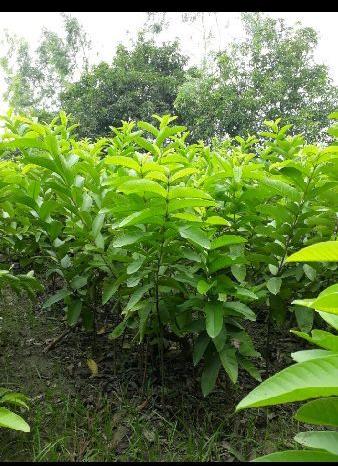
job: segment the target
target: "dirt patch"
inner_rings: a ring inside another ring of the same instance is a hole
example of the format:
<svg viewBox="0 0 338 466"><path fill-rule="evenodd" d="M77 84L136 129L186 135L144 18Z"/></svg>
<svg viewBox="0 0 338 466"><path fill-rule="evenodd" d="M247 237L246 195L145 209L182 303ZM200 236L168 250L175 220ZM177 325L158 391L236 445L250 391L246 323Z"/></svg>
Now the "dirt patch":
<svg viewBox="0 0 338 466"><path fill-rule="evenodd" d="M78 327L58 342L52 350L44 352L50 343L67 329L61 308L41 310L41 301L33 304L26 299L8 295L1 313L0 356L1 385L17 389L31 396L33 407L30 417L33 425L41 418L38 434L47 445L54 445L56 436L63 431L64 415L71 420L69 438L70 446L59 452L56 447L45 453L35 456L26 435L22 454L6 452L9 459L21 459L28 454L35 460L80 460L93 458L90 447L97 432L107 437L107 442L98 447L97 460L161 460L212 460L233 461L250 458L269 451L269 440L263 448L258 439L266 434L267 424L273 433L270 445L276 445L276 439L293 439L289 427L293 407L274 408L267 414L267 410L250 410L235 415L234 407L258 382L241 372L238 385L233 386L222 372L214 391L205 399L201 393L200 384L201 368L196 368L175 343L164 354L164 385L162 381L159 358L146 344L134 345L128 335L115 341L108 340L109 329L103 313L99 314L98 331L96 337ZM290 363L290 351L299 345L286 329L274 330L270 338L272 342L270 372L274 373ZM265 332L264 323L258 322L249 328L258 350L264 352ZM98 368L97 376L93 376L87 363L87 359L94 359ZM149 446L147 452L142 453L141 443L138 450L139 435ZM109 424L109 433L101 433L103 419ZM76 429L83 431L84 439L80 441ZM263 371L266 365L263 358L258 364ZM176 446L168 446L174 434ZM0 435L0 444L5 440L3 431ZM16 443L18 437L10 436ZM175 433L169 433L169 426ZM36 410L42 409L40 416ZM289 425L284 429L285 421Z"/></svg>

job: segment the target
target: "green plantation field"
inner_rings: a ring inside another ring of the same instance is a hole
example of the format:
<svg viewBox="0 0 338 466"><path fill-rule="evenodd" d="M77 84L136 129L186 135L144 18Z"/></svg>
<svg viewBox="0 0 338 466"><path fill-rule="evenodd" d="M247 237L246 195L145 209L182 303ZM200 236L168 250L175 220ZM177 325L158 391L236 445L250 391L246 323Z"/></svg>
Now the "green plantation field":
<svg viewBox="0 0 338 466"><path fill-rule="evenodd" d="M245 138L238 136L221 140L190 142L188 130L171 115L153 116L155 124L144 121L124 121L106 137L80 139L63 110L48 124L10 111L3 119L5 127L0 137L0 273L1 298L0 345L0 454L2 460L30 460L241 461L251 459L297 461L337 461L338 391L338 288L337 282L338 241L338 125L334 122L328 130L328 143L309 144L280 119L264 122L265 130ZM305 432L299 432L300 422L305 423ZM328 116L336 121L338 112Z"/></svg>

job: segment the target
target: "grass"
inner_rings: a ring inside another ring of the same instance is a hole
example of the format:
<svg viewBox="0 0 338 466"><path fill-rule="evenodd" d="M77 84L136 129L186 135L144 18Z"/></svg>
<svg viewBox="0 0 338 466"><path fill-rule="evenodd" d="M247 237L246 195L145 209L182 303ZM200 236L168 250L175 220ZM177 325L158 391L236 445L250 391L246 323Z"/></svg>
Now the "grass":
<svg viewBox="0 0 338 466"><path fill-rule="evenodd" d="M289 418L278 417L269 422L266 429L257 428L255 424L257 413L245 415L245 423L236 421L233 416L227 417L217 424L211 423L207 415L200 425L193 425L187 414L179 414L172 418L166 418L156 410L142 412L127 400L123 399L113 401L106 396L94 401L96 406L87 406L80 400L69 395L56 399L52 391L46 393L45 401L38 400L33 402L29 420L31 427L31 433L27 434L2 430L0 434L1 459L8 461L23 461L29 459L33 461L194 461L228 461L234 459L243 461L267 452L288 446L291 430L296 431L296 423L290 426ZM236 424L241 424L239 431L233 430Z"/></svg>
<svg viewBox="0 0 338 466"><path fill-rule="evenodd" d="M139 388L136 383L135 372L119 367L117 377L110 391L101 390L100 378L91 378L85 363L86 354L92 354L85 340L82 351L71 341L68 348L59 347L47 354L42 351L48 340L61 333L62 327L57 315L41 311L26 301L9 296L1 309L2 323L0 329L0 385L19 390L31 396L30 411L24 415L31 426L30 434L0 429L0 461L176 461L218 461L227 462L249 460L259 455L293 446L292 438L298 430L298 423L292 420L290 410L282 407L257 410L249 410L234 414L235 404L249 391L244 385L220 387L205 399L201 396L198 381L187 380L194 387L177 386L177 380L164 387L165 402L161 404L160 387L148 381L145 387ZM78 367L84 372L69 372L68 365ZM83 343L83 334L77 337Z"/></svg>

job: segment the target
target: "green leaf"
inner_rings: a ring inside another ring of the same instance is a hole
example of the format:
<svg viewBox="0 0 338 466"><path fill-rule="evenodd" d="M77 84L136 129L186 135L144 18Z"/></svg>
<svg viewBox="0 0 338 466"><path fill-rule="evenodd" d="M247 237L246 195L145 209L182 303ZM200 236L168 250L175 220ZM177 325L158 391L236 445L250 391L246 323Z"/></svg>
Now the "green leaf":
<svg viewBox="0 0 338 466"><path fill-rule="evenodd" d="M295 309L295 314L298 325L302 332L307 332L311 331L313 324L314 316L314 312L311 310L305 307L301 306L296 306Z"/></svg>
<svg viewBox="0 0 338 466"><path fill-rule="evenodd" d="M319 243L306 247L295 253L286 259L286 262L334 262L338 261L338 241L328 241Z"/></svg>
<svg viewBox="0 0 338 466"><path fill-rule="evenodd" d="M219 334L222 329L223 325L223 308L221 303L217 302L209 302L205 305L206 323L206 329L208 334L211 338L215 338Z"/></svg>
<svg viewBox="0 0 338 466"><path fill-rule="evenodd" d="M322 311L338 315L338 292L334 292L334 293L327 294L320 296L312 302L311 307L315 308L318 311Z"/></svg>
<svg viewBox="0 0 338 466"><path fill-rule="evenodd" d="M80 289L83 287L87 284L87 277L83 276L82 276L76 275L71 282L71 286L72 288L78 290L76 289Z"/></svg>
<svg viewBox="0 0 338 466"><path fill-rule="evenodd" d="M210 288L213 287L216 282L211 283L211 284L207 282L204 280L199 280L197 284L197 290L199 294L205 295Z"/></svg>
<svg viewBox="0 0 338 466"><path fill-rule="evenodd" d="M231 266L231 271L235 278L241 283L245 281L246 273L246 268L245 264L235 264Z"/></svg>
<svg viewBox="0 0 338 466"><path fill-rule="evenodd" d="M237 301L228 301L223 304L224 309L231 309L235 311L244 317L249 320L254 321L256 320L256 316L255 314L248 306L241 302Z"/></svg>
<svg viewBox="0 0 338 466"><path fill-rule="evenodd" d="M234 348L224 348L219 354L220 359L223 366L230 379L233 383L237 383L238 373L238 362L236 354L236 349Z"/></svg>
<svg viewBox="0 0 338 466"><path fill-rule="evenodd" d="M326 425L331 426L338 427L338 397L329 397L327 398L321 398L310 401L299 408L294 416L296 420L309 424L320 425Z"/></svg>
<svg viewBox="0 0 338 466"><path fill-rule="evenodd" d="M297 434L294 438L297 442L304 446L311 448L317 449L321 449L333 454L337 455L337 462L338 460L338 432L328 431L312 431L310 432L302 432Z"/></svg>
<svg viewBox="0 0 338 466"><path fill-rule="evenodd" d="M115 329L109 334L108 338L111 340L113 340L121 336L125 329L127 322L127 320L125 320L123 321L115 327Z"/></svg>
<svg viewBox="0 0 338 466"><path fill-rule="evenodd" d="M202 358L208 345L210 341L209 337L206 333L202 332L197 338L194 343L193 358L193 362L194 366L196 366Z"/></svg>
<svg viewBox="0 0 338 466"><path fill-rule="evenodd" d="M171 182L173 182L179 179L190 175L198 172L199 171L195 168L189 167L190 168L185 168L178 171L174 174L171 177ZM193 196L188 196L191 197Z"/></svg>
<svg viewBox="0 0 338 466"><path fill-rule="evenodd" d="M134 233L132 234L126 234L119 237L114 240L112 244L114 247L119 248L124 247L124 246L133 244L139 241L144 235L143 233Z"/></svg>
<svg viewBox="0 0 338 466"><path fill-rule="evenodd" d="M131 309L141 300L144 295L153 285L154 284L150 283L143 286L134 291L130 297L130 298L127 304L126 309L127 311Z"/></svg>
<svg viewBox="0 0 338 466"><path fill-rule="evenodd" d="M28 397L20 393L14 392L8 392L3 395L0 394L0 403L2 404L7 403L22 407L29 409L29 408L26 402L28 401Z"/></svg>
<svg viewBox="0 0 338 466"><path fill-rule="evenodd" d="M151 143L151 142L140 136L136 135L135 137L134 135L134 141L142 148L156 156L160 155L160 151L158 147Z"/></svg>
<svg viewBox="0 0 338 466"><path fill-rule="evenodd" d="M223 217L217 216L209 216L205 221L205 223L213 225L229 225L229 222L225 219Z"/></svg>
<svg viewBox="0 0 338 466"><path fill-rule="evenodd" d="M258 370L251 361L250 361L245 357L240 357L238 360L241 367L247 372L256 380L260 382L262 381L260 373Z"/></svg>
<svg viewBox="0 0 338 466"><path fill-rule="evenodd" d="M93 221L92 228L92 234L95 239L100 232L104 222L105 216L105 214L97 214L97 215Z"/></svg>
<svg viewBox="0 0 338 466"><path fill-rule="evenodd" d="M138 310L139 316L139 326L140 340L139 338L140 343L143 341L147 325L149 315L150 315L151 310L151 306L144 306L146 307L142 307Z"/></svg>
<svg viewBox="0 0 338 466"><path fill-rule="evenodd" d="M128 264L127 270L127 274L132 274L136 272L140 269L144 262L146 258L147 257L141 257L136 260Z"/></svg>
<svg viewBox="0 0 338 466"><path fill-rule="evenodd" d="M329 332L324 331L320 330L312 330L312 337L303 332L299 332L291 329L291 332L308 341L323 348L337 352L338 352L338 336L334 335Z"/></svg>
<svg viewBox="0 0 338 466"><path fill-rule="evenodd" d="M153 218L160 215L164 215L164 211L159 207L155 207L157 208L147 208L143 210L136 212L133 213L122 220L119 225L120 228L133 225L142 224L145 220L149 218Z"/></svg>
<svg viewBox="0 0 338 466"><path fill-rule="evenodd" d="M187 187L175 186L176 187L171 187L169 190L168 197L170 200L178 198L195 198L208 199L212 199L210 195L207 193L199 189L191 187Z"/></svg>
<svg viewBox="0 0 338 466"><path fill-rule="evenodd" d="M66 289L61 289L52 296L47 299L44 303L42 307L42 309L44 309L50 307L57 302L63 300L65 297L70 295L70 291L69 291Z"/></svg>
<svg viewBox="0 0 338 466"><path fill-rule="evenodd" d="M71 267L72 263L72 261L69 255L67 254L61 259L60 263L63 268L67 268Z"/></svg>
<svg viewBox="0 0 338 466"><path fill-rule="evenodd" d="M159 133L159 131L156 127L149 123L142 121L140 121L137 123L138 127L151 133L152 133L154 137L157 137Z"/></svg>
<svg viewBox="0 0 338 466"><path fill-rule="evenodd" d="M105 163L108 164L112 164L125 167L128 168L134 169L135 171L140 172L141 168L137 161L131 158L132 157L118 156L109 156L105 158Z"/></svg>
<svg viewBox="0 0 338 466"><path fill-rule="evenodd" d="M257 458L252 462L338 462L338 456L325 451L315 450L286 450L288 451L276 452Z"/></svg>
<svg viewBox="0 0 338 466"><path fill-rule="evenodd" d="M338 330L338 315L334 315L326 312L318 312L320 316L336 330Z"/></svg>
<svg viewBox="0 0 338 466"><path fill-rule="evenodd" d="M270 179L266 178L261 182L268 186L274 190L283 197L285 197L291 200L292 201L299 201L300 197L300 192L295 188L288 184L283 181L276 179Z"/></svg>
<svg viewBox="0 0 338 466"><path fill-rule="evenodd" d="M300 363L297 363L283 370L264 381L256 388L247 395L236 407L236 411L250 407L259 407L304 400L313 397L320 397L325 396L338 395L338 355L333 355L322 358L314 359Z"/></svg>
<svg viewBox="0 0 338 466"><path fill-rule="evenodd" d="M242 237L235 235L222 235L212 241L211 245L211 249L216 249L225 246L244 243L246 242L246 239Z"/></svg>
<svg viewBox="0 0 338 466"><path fill-rule="evenodd" d="M123 183L116 189L127 194L135 193L141 195L145 192L149 192L157 194L163 197L167 197L167 191L158 183L152 180L146 179L138 179L134 180L130 180Z"/></svg>
<svg viewBox="0 0 338 466"><path fill-rule="evenodd" d="M15 430L26 432L30 432L30 427L22 417L14 413L8 409L3 407L0 407L0 427L3 427Z"/></svg>
<svg viewBox="0 0 338 466"><path fill-rule="evenodd" d="M266 283L266 285L268 289L271 293L275 295L279 293L282 282L282 279L278 277L272 277L274 278L270 278Z"/></svg>
<svg viewBox="0 0 338 466"><path fill-rule="evenodd" d="M313 350L306 350L300 351L293 353L291 353L291 357L297 362L302 362L307 361L313 359L320 358L335 354L333 351L323 350L319 349L315 349Z"/></svg>
<svg viewBox="0 0 338 466"><path fill-rule="evenodd" d="M310 279L308 280L314 281L316 277L316 270L312 267L307 264L305 264L304 263L303 268L305 275Z"/></svg>
<svg viewBox="0 0 338 466"><path fill-rule="evenodd" d="M71 326L75 325L78 321L81 314L82 304L81 300L79 299L75 299L77 300L73 300L68 304L67 309L67 321L70 326Z"/></svg>
<svg viewBox="0 0 338 466"><path fill-rule="evenodd" d="M204 248L205 249L209 249L210 247L210 241L208 237L205 232L196 226L183 226L179 228L180 237L188 239Z"/></svg>
<svg viewBox="0 0 338 466"><path fill-rule="evenodd" d="M188 221L201 223L202 221L202 219L194 214L188 213L184 213L184 212L182 213L172 214L173 217Z"/></svg>
<svg viewBox="0 0 338 466"><path fill-rule="evenodd" d="M127 274L121 274L116 280L112 282L110 281L105 281L103 285L103 289L102 302L103 305L107 303L115 293L119 287L121 283L123 283L126 278L127 278Z"/></svg>
<svg viewBox="0 0 338 466"><path fill-rule="evenodd" d="M202 392L205 398L212 390L215 386L217 378L221 364L220 360L217 354L215 355L211 355L206 362L201 378L201 384Z"/></svg>

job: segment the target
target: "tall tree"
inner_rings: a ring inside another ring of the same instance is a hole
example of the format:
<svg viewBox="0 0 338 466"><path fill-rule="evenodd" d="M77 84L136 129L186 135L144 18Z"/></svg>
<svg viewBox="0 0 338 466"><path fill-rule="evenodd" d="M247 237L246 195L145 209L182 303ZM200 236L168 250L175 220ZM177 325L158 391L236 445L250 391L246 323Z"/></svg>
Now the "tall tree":
<svg viewBox="0 0 338 466"><path fill-rule="evenodd" d="M215 135L219 136L241 134L259 130L261 122L265 119L274 119L280 116L287 122L293 124L295 131L302 132L310 140L321 136L328 125L327 115L338 105L338 88L332 84L326 66L314 63L313 53L318 41L317 34L312 28L303 27L299 24L293 27L287 25L284 20L266 17L259 13L243 13L242 19L246 34L246 40L233 42L224 52L215 54L215 65L211 71L204 68L190 72L186 81L180 88L175 104L177 112L192 131L192 136L196 139L208 139Z"/></svg>
<svg viewBox="0 0 338 466"><path fill-rule="evenodd" d="M75 77L80 75L84 71L88 69L88 51L91 46L86 34L76 18L66 14L62 13L63 23L63 36L44 28L42 32L40 42L36 50L31 50L26 40L6 32L2 42L5 52L0 58L0 68L4 75L7 88L4 98L18 111L46 112L56 110L59 106L59 95Z"/></svg>
<svg viewBox="0 0 338 466"><path fill-rule="evenodd" d="M184 69L187 59L179 52L178 42L168 43L158 47L153 40L146 40L140 33L138 39L131 49L122 45L118 46L116 54L111 65L103 62L81 76L80 80L72 85L61 95L62 105L66 112L70 112L75 120L80 123L79 132L82 136L95 137L107 134L111 125L121 125L121 120L136 119L150 120L153 114L174 113L174 103L179 87L184 81Z"/></svg>

